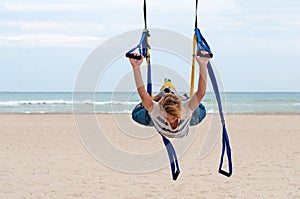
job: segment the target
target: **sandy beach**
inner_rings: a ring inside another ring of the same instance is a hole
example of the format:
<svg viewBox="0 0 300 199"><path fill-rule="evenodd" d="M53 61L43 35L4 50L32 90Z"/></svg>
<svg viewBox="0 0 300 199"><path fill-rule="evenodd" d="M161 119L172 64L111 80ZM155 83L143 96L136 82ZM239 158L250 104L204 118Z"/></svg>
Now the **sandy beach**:
<svg viewBox="0 0 300 199"><path fill-rule="evenodd" d="M229 178L222 176L218 172L221 145L220 138L211 152L203 160L198 157L204 135L202 132L207 132L210 125L210 114L201 124L193 141L187 150L179 159L181 173L177 181L172 181L169 166L157 169L151 172L136 174L125 172L121 172L106 166L91 155L81 141L73 114L0 114L1 127L0 132L0 198L125 198L129 199L138 198L300 198L300 121L300 115L284 115L226 114L227 129L229 133L232 151L233 167L233 175ZM122 125L129 129L136 124L129 122L120 123L118 127L113 127L114 116L110 114L100 114L95 117L112 128L104 127L104 130L115 145L125 149L143 148L147 150L164 147L159 136L143 139L141 145L135 146L130 136L123 136ZM130 121L130 115L124 114L122 115Z"/></svg>

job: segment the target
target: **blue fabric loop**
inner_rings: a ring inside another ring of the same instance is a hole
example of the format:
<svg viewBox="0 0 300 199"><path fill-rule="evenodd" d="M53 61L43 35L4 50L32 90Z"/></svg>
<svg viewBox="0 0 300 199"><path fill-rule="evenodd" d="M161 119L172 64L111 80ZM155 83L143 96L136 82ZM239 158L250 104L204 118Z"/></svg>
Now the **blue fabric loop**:
<svg viewBox="0 0 300 199"><path fill-rule="evenodd" d="M176 180L180 172L179 166L176 153L173 146L169 140L165 137L162 134L163 141L167 150L169 158L171 169L173 180Z"/></svg>
<svg viewBox="0 0 300 199"><path fill-rule="evenodd" d="M225 125L225 121L223 112L222 107L221 99L219 90L216 78L215 77L211 63L209 62L207 66L208 71L213 87L216 99L218 104L219 112L223 129L222 138L222 150L219 168L219 173L229 177L232 175L232 166L231 151L228 134ZM225 147L227 152L228 164L229 172L222 170L223 160L223 159L225 152Z"/></svg>

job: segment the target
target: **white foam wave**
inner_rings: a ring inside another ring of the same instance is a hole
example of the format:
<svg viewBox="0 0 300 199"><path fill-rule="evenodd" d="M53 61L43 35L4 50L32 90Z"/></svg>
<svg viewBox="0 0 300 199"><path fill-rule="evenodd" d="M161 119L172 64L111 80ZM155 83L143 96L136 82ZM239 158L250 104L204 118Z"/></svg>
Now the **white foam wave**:
<svg viewBox="0 0 300 199"><path fill-rule="evenodd" d="M99 105L135 105L139 102L131 101L103 101L101 102L95 102L92 104Z"/></svg>
<svg viewBox="0 0 300 199"><path fill-rule="evenodd" d="M72 101L56 100L27 100L23 101L0 101L0 106L6 106L10 107L11 106L20 106L37 105L41 105L62 104L70 104L74 103Z"/></svg>
<svg viewBox="0 0 300 199"><path fill-rule="evenodd" d="M135 101L92 101L88 100L80 101L75 101L77 102L70 100L71 101L61 100L26 100L24 101L0 101L0 106L5 107L21 106L25 106L40 105L40 106L45 105L55 106L56 105L72 105L76 104L91 105L124 105L128 106L135 105L139 102Z"/></svg>
<svg viewBox="0 0 300 199"><path fill-rule="evenodd" d="M211 110L207 110L207 113L213 113L217 112L213 109L209 109Z"/></svg>
<svg viewBox="0 0 300 199"><path fill-rule="evenodd" d="M11 106L9 107L14 106L19 106L19 103L16 101L7 101L5 102L0 102L0 106Z"/></svg>

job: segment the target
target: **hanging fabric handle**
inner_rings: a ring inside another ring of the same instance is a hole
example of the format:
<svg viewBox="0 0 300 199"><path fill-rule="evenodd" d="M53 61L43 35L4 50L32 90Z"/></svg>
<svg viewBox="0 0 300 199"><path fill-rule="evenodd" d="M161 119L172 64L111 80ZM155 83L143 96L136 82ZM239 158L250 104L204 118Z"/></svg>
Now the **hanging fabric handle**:
<svg viewBox="0 0 300 199"><path fill-rule="evenodd" d="M220 163L219 168L219 173L220 173L228 177L232 176L232 169L231 150L229 140L225 125L225 121L223 112L220 94L217 82L210 62L208 62L207 68L213 87L216 99L218 104L219 112L221 120L223 130L222 137L222 150ZM197 43L197 55L211 58L214 56L213 55L209 46L207 42L201 33L199 28L197 26L198 20L197 18L198 0L196 0L195 23L195 29L193 49L193 54L195 55L195 43ZM222 170L223 160L223 159L225 152L225 147L227 152L228 162L229 172ZM204 55L200 52L203 50L209 53L207 54L209 55ZM195 64L194 63L195 57L193 59L193 65ZM192 79L194 79L193 76ZM196 42L195 40L196 37Z"/></svg>
<svg viewBox="0 0 300 199"><path fill-rule="evenodd" d="M232 166L231 151L228 134L225 125L225 121L223 112L222 107L221 99L219 90L217 82L212 66L210 62L208 62L207 68L213 87L216 99L218 104L219 112L219 113L221 120L223 130L222 137L222 150L219 168L219 173L229 177L232 175ZM228 161L228 164L229 172L222 170L223 160L224 155L225 153L225 149L226 149Z"/></svg>
<svg viewBox="0 0 300 199"><path fill-rule="evenodd" d="M137 60L141 60L142 56L140 55L135 55L130 52L128 52L124 55L128 58L132 58Z"/></svg>
<svg viewBox="0 0 300 199"><path fill-rule="evenodd" d="M228 135L225 126L225 122L223 125L222 143L222 151L220 163L219 168L219 173L224 175L228 177L230 177L232 174L232 168L231 151L229 141ZM229 172L222 170L223 159L225 150L225 146L226 148L226 149L228 160L228 164Z"/></svg>
<svg viewBox="0 0 300 199"><path fill-rule="evenodd" d="M149 32L148 30L144 30L141 37L139 44L135 47L133 48L124 55L128 58L131 58L139 60L141 59L142 55L145 57L147 56L147 48L150 48L147 41L147 37L149 37ZM139 55L135 56L137 55L131 54L137 49L139 49Z"/></svg>
<svg viewBox="0 0 300 199"><path fill-rule="evenodd" d="M180 172L179 166L176 153L173 146L169 140L165 137L162 134L163 141L167 150L169 158L171 169L173 180L177 180L178 176L179 176Z"/></svg>

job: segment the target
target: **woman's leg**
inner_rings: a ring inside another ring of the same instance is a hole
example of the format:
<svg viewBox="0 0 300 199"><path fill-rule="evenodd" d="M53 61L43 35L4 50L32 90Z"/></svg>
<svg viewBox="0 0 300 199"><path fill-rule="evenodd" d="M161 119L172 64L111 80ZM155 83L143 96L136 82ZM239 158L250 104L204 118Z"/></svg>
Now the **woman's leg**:
<svg viewBox="0 0 300 199"><path fill-rule="evenodd" d="M132 113L132 119L138 123L145 126L153 126L153 124L151 118L148 113L148 112L142 104L142 102L137 105L136 106L133 110Z"/></svg>

